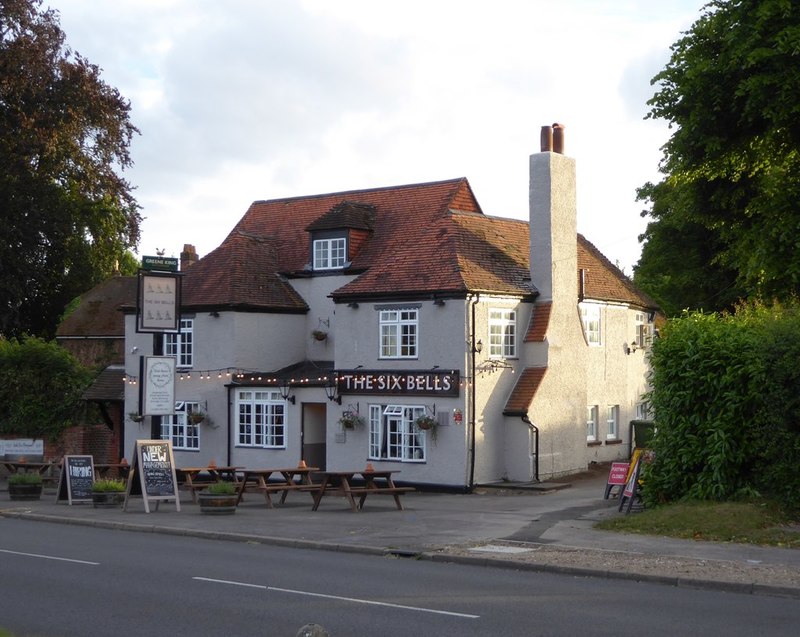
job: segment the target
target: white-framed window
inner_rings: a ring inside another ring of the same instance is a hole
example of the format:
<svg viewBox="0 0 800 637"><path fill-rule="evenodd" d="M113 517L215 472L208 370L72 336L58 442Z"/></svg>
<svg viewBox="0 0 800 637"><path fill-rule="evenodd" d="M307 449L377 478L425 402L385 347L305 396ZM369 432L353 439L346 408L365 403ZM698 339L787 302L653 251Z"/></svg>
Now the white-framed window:
<svg viewBox="0 0 800 637"><path fill-rule="evenodd" d="M428 433L417 429L414 425L414 420L425 413L425 408L421 406L414 406L390 405L369 405L369 458L376 460L395 460L405 462L421 462L426 460L426 446Z"/></svg>
<svg viewBox="0 0 800 637"><path fill-rule="evenodd" d="M606 438L615 440L619 439L619 405L608 405L607 410L607 423Z"/></svg>
<svg viewBox="0 0 800 637"><path fill-rule="evenodd" d="M188 416L192 412L200 412L200 406L198 402L185 401L175 402L175 414L161 416L161 440L170 440L174 449L179 450L199 450L200 440L199 425L191 422Z"/></svg>
<svg viewBox="0 0 800 637"><path fill-rule="evenodd" d="M651 344L652 332L652 324L646 314L642 312L637 312L635 315L635 343L638 348L646 348Z"/></svg>
<svg viewBox="0 0 800 637"><path fill-rule="evenodd" d="M589 405L587 408L586 424L587 436L587 442L597 441L598 413L598 405Z"/></svg>
<svg viewBox="0 0 800 637"><path fill-rule="evenodd" d="M601 309L599 304L580 303L580 311L587 343L592 346L597 346L601 345Z"/></svg>
<svg viewBox="0 0 800 637"><path fill-rule="evenodd" d="M649 420L651 417L651 413L650 406L648 402L641 402L636 404L636 420Z"/></svg>
<svg viewBox="0 0 800 637"><path fill-rule="evenodd" d="M238 389L236 393L236 446L271 448L286 448L285 418L286 410L286 402L278 391L254 389Z"/></svg>
<svg viewBox="0 0 800 637"><path fill-rule="evenodd" d="M192 367L194 350L193 343L193 319L180 319L180 333L166 333L164 341L164 351L166 356L174 356L176 359L176 366L182 368Z"/></svg>
<svg viewBox="0 0 800 637"><path fill-rule="evenodd" d="M317 239L313 241L313 270L319 270L339 269L343 268L346 261L346 239L342 237L340 238Z"/></svg>
<svg viewBox="0 0 800 637"><path fill-rule="evenodd" d="M383 309L379 311L380 335L380 358L416 358L418 354L418 308L405 308L403 309Z"/></svg>
<svg viewBox="0 0 800 637"><path fill-rule="evenodd" d="M489 314L489 356L497 358L514 358L517 356L516 349L516 313L514 310L502 309L490 309Z"/></svg>

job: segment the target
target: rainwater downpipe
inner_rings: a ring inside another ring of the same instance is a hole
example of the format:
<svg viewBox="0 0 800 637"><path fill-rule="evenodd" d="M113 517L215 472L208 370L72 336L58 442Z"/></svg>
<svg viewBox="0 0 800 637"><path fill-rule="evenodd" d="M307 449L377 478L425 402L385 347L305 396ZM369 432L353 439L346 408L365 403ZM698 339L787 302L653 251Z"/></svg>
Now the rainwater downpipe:
<svg viewBox="0 0 800 637"><path fill-rule="evenodd" d="M474 485L475 459L476 445L476 392L477 388L476 369L476 357L477 353L476 348L476 307L481 296L477 293L473 298L471 304L470 347L470 365L471 363L470 376L472 381L469 429L469 450L470 460L468 486L468 492L472 492Z"/></svg>
<svg viewBox="0 0 800 637"><path fill-rule="evenodd" d="M534 438L534 447L533 452L534 456L533 469L533 479L536 483L540 482L539 475L539 430L537 426L532 423L527 415L520 416L522 421L527 424Z"/></svg>

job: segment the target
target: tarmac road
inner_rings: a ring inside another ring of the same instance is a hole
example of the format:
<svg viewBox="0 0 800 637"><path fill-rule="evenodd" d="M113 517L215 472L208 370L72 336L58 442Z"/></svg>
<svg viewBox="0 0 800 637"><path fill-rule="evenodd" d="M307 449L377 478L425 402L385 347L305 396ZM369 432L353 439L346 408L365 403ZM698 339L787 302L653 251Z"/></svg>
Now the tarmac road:
<svg viewBox="0 0 800 637"><path fill-rule="evenodd" d="M697 541L599 531L592 526L599 519L620 515L616 499L603 500L608 468L601 468L560 483L479 487L471 494L415 493L403 495L404 511L397 510L391 497L370 497L363 510L353 514L342 498L325 498L316 513L311 511L312 497L304 492L292 492L285 503L269 510L259 494L248 494L233 516L210 516L202 514L186 493L181 492L180 512L173 502L163 502L157 510L145 513L141 498L131 500L127 509L94 509L91 504L56 503L54 490L31 502L11 502L0 482L0 516L96 526L104 528L212 537L234 541L253 541L317 549L411 556L421 559L460 561L467 560L492 566L549 571L608 578L636 579L679 585L800 598L800 550Z"/></svg>

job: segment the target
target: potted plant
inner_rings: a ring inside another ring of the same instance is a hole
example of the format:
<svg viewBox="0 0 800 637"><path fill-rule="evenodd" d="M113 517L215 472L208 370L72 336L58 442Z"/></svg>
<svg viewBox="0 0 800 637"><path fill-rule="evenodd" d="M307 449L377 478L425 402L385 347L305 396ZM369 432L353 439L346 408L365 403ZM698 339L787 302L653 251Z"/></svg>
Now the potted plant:
<svg viewBox="0 0 800 637"><path fill-rule="evenodd" d="M421 431L430 432L432 440L436 441L436 436L438 424L434 418L426 414L418 417L414 423L416 428Z"/></svg>
<svg viewBox="0 0 800 637"><path fill-rule="evenodd" d="M125 482L121 479L105 479L97 479L92 486L92 499L94 508L112 508L121 505L124 501L126 486Z"/></svg>
<svg viewBox="0 0 800 637"><path fill-rule="evenodd" d="M318 341L324 341L327 337L327 332L326 332L322 330L316 329L311 332L312 338L313 338Z"/></svg>
<svg viewBox="0 0 800 637"><path fill-rule="evenodd" d="M128 412L128 417L131 421L139 423L143 421L145 417L137 412Z"/></svg>
<svg viewBox="0 0 800 637"><path fill-rule="evenodd" d="M338 422L344 430L351 429L349 430L355 429L356 426L360 426L364 424L364 419L356 412L348 411L344 411Z"/></svg>
<svg viewBox="0 0 800 637"><path fill-rule="evenodd" d="M38 473L24 472L10 475L8 478L8 485L9 495L11 500L39 500L41 495L43 486L42 476Z"/></svg>
<svg viewBox="0 0 800 637"><path fill-rule="evenodd" d="M201 512L211 514L235 514L238 502L238 495L236 485L231 482L222 481L211 484L205 490L198 492L198 499Z"/></svg>

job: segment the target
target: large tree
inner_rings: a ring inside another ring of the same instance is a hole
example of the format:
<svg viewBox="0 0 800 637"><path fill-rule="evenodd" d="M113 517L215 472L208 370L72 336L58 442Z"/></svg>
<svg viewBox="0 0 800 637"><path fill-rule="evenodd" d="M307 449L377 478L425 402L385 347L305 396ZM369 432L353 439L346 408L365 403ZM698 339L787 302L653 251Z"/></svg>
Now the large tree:
<svg viewBox="0 0 800 637"><path fill-rule="evenodd" d="M133 135L139 133L129 120L130 103L100 78L101 70L67 47L56 12L41 9L41 0L0 0L0 336L12 337L25 333L51 337L67 302L110 275L127 250L138 245L141 217L129 183L118 173L132 164L128 149Z"/></svg>
<svg viewBox="0 0 800 637"><path fill-rule="evenodd" d="M788 298L796 294L800 280L800 29L800 5L792 0L713 0L702 9L701 16L673 47L670 62L653 80L657 87L648 117L666 119L674 131L666 144L660 168L665 177L657 184L649 183L639 190L639 198L652 204L641 260L635 269L635 280L669 308L726 309L740 297Z"/></svg>

